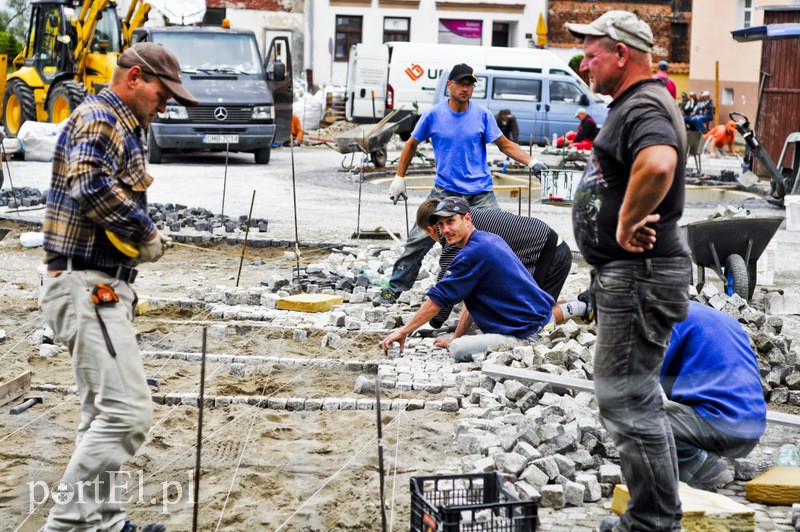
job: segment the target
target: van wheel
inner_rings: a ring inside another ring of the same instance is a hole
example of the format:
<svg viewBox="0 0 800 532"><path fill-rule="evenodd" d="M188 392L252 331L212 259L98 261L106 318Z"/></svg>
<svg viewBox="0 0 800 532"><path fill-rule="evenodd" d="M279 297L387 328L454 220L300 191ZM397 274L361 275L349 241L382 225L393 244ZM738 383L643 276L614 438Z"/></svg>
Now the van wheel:
<svg viewBox="0 0 800 532"><path fill-rule="evenodd" d="M163 154L163 149L158 146L153 133L151 129L148 129L147 140L147 149L148 155L147 159L149 163L154 164L159 164L162 162Z"/></svg>
<svg viewBox="0 0 800 532"><path fill-rule="evenodd" d="M269 163L271 154L271 147L267 146L267 147L255 150L254 154L255 156L255 164L263 164L265 165Z"/></svg>

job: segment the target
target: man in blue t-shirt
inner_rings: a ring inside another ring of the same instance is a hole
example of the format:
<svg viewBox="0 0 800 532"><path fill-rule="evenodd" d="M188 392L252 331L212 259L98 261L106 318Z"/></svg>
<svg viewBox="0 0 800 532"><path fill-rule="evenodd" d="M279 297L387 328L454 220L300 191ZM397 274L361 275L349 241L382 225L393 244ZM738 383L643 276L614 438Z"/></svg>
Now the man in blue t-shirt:
<svg viewBox="0 0 800 532"><path fill-rule="evenodd" d="M751 348L748 336L735 318L693 300L689 305L688 317L673 327L669 346L666 352L660 374L662 387L668 398L665 405L676 443L680 480L700 489L713 489L734 480L720 456L735 458L747 456L757 444L766 427L766 403L764 399L756 357Z"/></svg>
<svg viewBox="0 0 800 532"><path fill-rule="evenodd" d="M461 197L448 197L440 203L434 214L439 231L449 244L458 246L461 250L453 260L441 280L428 291L428 299L408 323L385 338L381 344L385 353L393 342L398 341L402 352L407 335L426 323L444 307L464 302L461 318L452 339L437 338L436 346L447 347L457 361L471 360L473 354L486 350L489 345L499 343L509 338L530 339L552 322L553 298L538 286L520 260L502 238L494 234L476 230L472 222L469 203ZM465 336L474 321L483 334Z"/></svg>
<svg viewBox="0 0 800 532"><path fill-rule="evenodd" d="M484 107L470 102L477 79L472 68L465 64L457 64L450 72L447 84L450 94L449 99L436 104L422 114L400 156L397 173L390 186L389 195L393 203L406 198L405 173L420 143L430 139L433 146L436 165L436 175L433 189L427 197L442 200L450 195L465 198L472 208L501 209L492 190L492 177L488 166L486 145L492 141L507 156L529 167L537 176L547 167L502 134L493 115ZM411 288L416 280L423 258L434 244L416 225L411 231L403 252L395 263L389 285L372 303L377 306L393 304L401 293Z"/></svg>

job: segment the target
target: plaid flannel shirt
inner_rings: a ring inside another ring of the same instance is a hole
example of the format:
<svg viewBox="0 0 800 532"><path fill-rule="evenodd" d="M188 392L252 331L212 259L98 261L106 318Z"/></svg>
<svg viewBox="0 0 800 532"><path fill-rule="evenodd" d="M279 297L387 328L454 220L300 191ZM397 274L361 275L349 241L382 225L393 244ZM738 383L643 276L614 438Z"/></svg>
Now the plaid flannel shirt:
<svg viewBox="0 0 800 532"><path fill-rule="evenodd" d="M146 192L153 180L146 171L138 121L124 102L112 91L105 89L97 95L88 97L71 115L58 139L53 158L52 175L43 228L46 263L60 255L80 259L86 263L104 267L134 264L133 260L120 253L111 243L105 233L108 229L122 239L138 244L153 237L157 229L148 215Z"/></svg>

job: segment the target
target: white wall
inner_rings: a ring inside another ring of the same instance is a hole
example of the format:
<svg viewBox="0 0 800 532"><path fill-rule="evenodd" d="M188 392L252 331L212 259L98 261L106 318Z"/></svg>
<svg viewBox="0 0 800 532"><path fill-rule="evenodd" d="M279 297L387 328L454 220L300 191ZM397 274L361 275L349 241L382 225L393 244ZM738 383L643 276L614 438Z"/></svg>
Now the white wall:
<svg viewBox="0 0 800 532"><path fill-rule="evenodd" d="M535 42L535 32L540 12L547 16L545 0L493 0L499 9L491 12L481 12L470 10L437 10L436 0L420 0L418 9L379 7L380 0L372 0L369 7L331 6L329 0L305 0L306 23L305 56L307 62L305 67L313 69L314 84L320 85L330 82L343 86L346 79L347 61L332 61L333 56L329 51L329 40L334 40L336 15L363 15L362 43L378 45L383 42L383 17L411 17L411 41L421 43L438 43L439 19L466 19L483 21L482 32L482 45L491 46L493 22L510 23L511 47L529 47L529 41L524 35L531 34ZM506 13L501 10L504 5L516 5L525 4L523 13ZM470 58L463 58L467 63Z"/></svg>

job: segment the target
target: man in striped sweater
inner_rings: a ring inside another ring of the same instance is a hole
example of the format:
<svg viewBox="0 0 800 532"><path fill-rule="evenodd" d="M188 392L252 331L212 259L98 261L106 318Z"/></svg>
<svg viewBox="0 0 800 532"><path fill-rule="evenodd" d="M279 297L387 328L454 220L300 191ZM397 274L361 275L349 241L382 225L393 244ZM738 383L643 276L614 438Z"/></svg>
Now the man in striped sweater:
<svg viewBox="0 0 800 532"><path fill-rule="evenodd" d="M570 247L546 223L536 218L519 216L500 210L471 210L472 222L476 229L500 236L517 256L533 278L537 285L557 301L571 268L572 258ZM438 232L434 214L441 201L429 198L418 207L416 220L417 226L432 239L439 242L443 247L439 262L440 270L436 281L441 280L453 260L461 248L454 244L449 244L443 236ZM573 300L555 305L553 309L554 320L558 322L574 317L582 317L585 321L589 321L587 301ZM430 322L431 327L438 328L445 322L451 313L452 307L448 306L441 309Z"/></svg>

